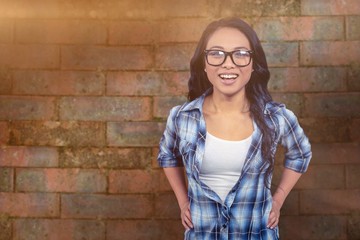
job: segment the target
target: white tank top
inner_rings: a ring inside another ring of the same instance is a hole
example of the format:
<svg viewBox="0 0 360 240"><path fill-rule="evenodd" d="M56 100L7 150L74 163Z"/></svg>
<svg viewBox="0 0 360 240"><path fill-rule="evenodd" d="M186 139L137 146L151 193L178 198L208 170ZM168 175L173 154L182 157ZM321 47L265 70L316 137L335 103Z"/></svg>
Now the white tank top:
<svg viewBox="0 0 360 240"><path fill-rule="evenodd" d="M207 132L205 146L205 153L200 172L200 180L208 186L215 192L217 193L223 202L231 189L239 179L246 157L248 151L251 144L252 135L243 140L237 141L231 141L218 138Z"/></svg>

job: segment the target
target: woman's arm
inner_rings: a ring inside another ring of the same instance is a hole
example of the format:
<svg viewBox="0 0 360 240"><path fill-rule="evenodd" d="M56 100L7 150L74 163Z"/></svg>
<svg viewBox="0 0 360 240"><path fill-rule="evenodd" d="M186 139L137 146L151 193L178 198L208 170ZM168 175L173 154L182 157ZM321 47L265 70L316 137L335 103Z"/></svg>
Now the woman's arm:
<svg viewBox="0 0 360 240"><path fill-rule="evenodd" d="M273 228L277 226L279 221L280 214L280 210L286 198L301 176L302 174L297 172L290 169L285 168L283 171L280 182L273 196L272 210L271 210L268 221L268 226L269 228Z"/></svg>
<svg viewBox="0 0 360 240"><path fill-rule="evenodd" d="M164 171L167 178L174 192L178 202L181 212L181 217L183 226L187 229L192 228L193 228L190 212L189 203L185 178L184 172L184 168L182 167L171 167L167 168L164 168Z"/></svg>

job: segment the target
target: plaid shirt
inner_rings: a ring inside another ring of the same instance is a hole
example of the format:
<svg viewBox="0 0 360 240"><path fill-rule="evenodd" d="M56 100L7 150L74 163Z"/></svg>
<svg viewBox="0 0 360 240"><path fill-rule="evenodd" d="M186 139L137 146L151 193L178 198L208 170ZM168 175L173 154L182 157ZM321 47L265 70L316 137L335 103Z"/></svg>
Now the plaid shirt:
<svg viewBox="0 0 360 240"><path fill-rule="evenodd" d="M272 204L272 193L265 185L264 179L268 163L264 161L261 155L261 141L262 135L255 123L252 142L249 150L239 179L227 196L223 203L219 196L199 179L200 169L204 154L206 135L206 128L202 110L205 94L195 100L173 108L170 113L164 133L160 143L160 149L158 157L158 162L161 167L176 167L185 166L188 183L188 193L191 215L194 228L185 232L185 239L211 240L240 239L252 240L259 239L265 240L272 239L278 239L278 228L270 229L266 227ZM274 154L278 143L285 147L286 151L284 163L285 167L301 173L306 172L311 156L311 150L309 142L298 122L296 116L283 105L272 102L267 104L264 113L264 117L275 134L275 141L272 150Z"/></svg>

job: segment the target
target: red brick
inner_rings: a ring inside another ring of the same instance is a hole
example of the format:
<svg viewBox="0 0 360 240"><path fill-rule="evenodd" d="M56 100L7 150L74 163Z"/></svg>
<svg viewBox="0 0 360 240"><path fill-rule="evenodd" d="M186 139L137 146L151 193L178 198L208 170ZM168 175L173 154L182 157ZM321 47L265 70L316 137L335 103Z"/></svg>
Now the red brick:
<svg viewBox="0 0 360 240"><path fill-rule="evenodd" d="M155 60L156 66L157 69L166 70L188 70L190 65L190 61L193 55L195 50L195 46L192 44L179 44L177 45L163 45L159 46L156 50Z"/></svg>
<svg viewBox="0 0 360 240"><path fill-rule="evenodd" d="M303 42L300 46L300 64L309 66L314 65L330 65L334 66L339 65L346 65L351 64L354 62L360 62L360 41L336 41L332 42L328 41L315 41L313 42Z"/></svg>
<svg viewBox="0 0 360 240"><path fill-rule="evenodd" d="M145 96L150 95L154 96L161 95L179 95L187 93L187 84L189 76L188 72L120 72L111 72L107 74L107 87L106 91L108 95L135 96Z"/></svg>
<svg viewBox="0 0 360 240"><path fill-rule="evenodd" d="M184 228L182 225L180 220L120 220L116 221L108 221L107 228L107 240L127 239L138 240L146 239L149 240L160 240L158 239L175 240L182 239L184 235Z"/></svg>
<svg viewBox="0 0 360 240"><path fill-rule="evenodd" d="M144 70L149 68L152 66L153 58L149 47L114 47L92 46L80 46L76 47L72 46L68 46L66 47L62 47L62 59L61 64L64 69L96 70L102 69L113 70Z"/></svg>
<svg viewBox="0 0 360 240"><path fill-rule="evenodd" d="M4 96L0 96L0 119L3 120L53 120L56 118L55 107L55 99L51 97L26 97Z"/></svg>
<svg viewBox="0 0 360 240"><path fill-rule="evenodd" d="M345 188L346 183L345 176L345 165L316 165L310 164L308 171L301 177L299 181L296 185L296 189L341 189Z"/></svg>
<svg viewBox="0 0 360 240"><path fill-rule="evenodd" d="M1 19L0 24L0 43L9 43L13 42L13 36L14 22L11 20L7 20Z"/></svg>
<svg viewBox="0 0 360 240"><path fill-rule="evenodd" d="M103 19L110 18L143 18L152 16L151 6L149 1L136 1L136 2L128 0L120 1L112 0L104 2L92 1L73 1L69 2L60 0L44 2L38 0L34 1L20 0L16 2L6 0L8 1L3 1L0 11L1 16L12 18L37 18L41 19L64 18L78 18L76 19L87 18Z"/></svg>
<svg viewBox="0 0 360 240"><path fill-rule="evenodd" d="M8 215L2 214L1 213L0 222L0 239L5 239L3 240L11 239L12 233L12 229L13 221Z"/></svg>
<svg viewBox="0 0 360 240"><path fill-rule="evenodd" d="M349 189L360 189L360 181L358 181L360 174L360 164L355 164L351 165L347 165L346 168L346 188ZM358 154L357 156L359 156Z"/></svg>
<svg viewBox="0 0 360 240"><path fill-rule="evenodd" d="M292 190L287 197L281 209L281 215L284 216L295 215L299 215L299 192L295 190Z"/></svg>
<svg viewBox="0 0 360 240"><path fill-rule="evenodd" d="M155 200L155 212L154 216L157 218L164 219L179 219L180 222L180 211L175 195L172 193L162 193L164 194L160 194L156 195Z"/></svg>
<svg viewBox="0 0 360 240"><path fill-rule="evenodd" d="M57 194L33 193L4 193L0 192L0 212L14 217L54 217L59 216L59 198Z"/></svg>
<svg viewBox="0 0 360 240"><path fill-rule="evenodd" d="M81 194L83 195L75 194L61 195L61 216L64 218L91 218L95 219L104 218L109 219L120 218L125 219L129 218L133 219L144 218L148 218L153 216L152 197L148 195L98 195Z"/></svg>
<svg viewBox="0 0 360 240"><path fill-rule="evenodd" d="M360 216L353 215L349 218L348 223L348 239L360 239L360 230L359 232L360 226Z"/></svg>
<svg viewBox="0 0 360 240"><path fill-rule="evenodd" d="M346 220L346 216L281 216L280 219L279 230L280 228L280 237L283 239L301 240L316 239L322 240L329 239L346 240L346 231L347 225Z"/></svg>
<svg viewBox="0 0 360 240"><path fill-rule="evenodd" d="M110 45L149 45L154 43L156 38L156 32L157 28L155 27L154 23L147 20L141 21L114 21L109 24L109 41L108 39Z"/></svg>
<svg viewBox="0 0 360 240"><path fill-rule="evenodd" d="M322 143L312 144L312 157L311 164L344 164L359 163L360 149L360 145L357 141L352 143L329 143L331 144Z"/></svg>
<svg viewBox="0 0 360 240"><path fill-rule="evenodd" d="M168 117L170 109L175 106L185 103L187 100L188 99L184 96L179 96L181 97L155 97L154 100L154 111L153 116L157 118L162 118L166 119Z"/></svg>
<svg viewBox="0 0 360 240"><path fill-rule="evenodd" d="M161 21L157 27L159 28L158 38L158 42L163 43L171 43L198 42L200 38L202 33L208 24L210 20L202 18L194 18L192 19L168 19Z"/></svg>
<svg viewBox="0 0 360 240"><path fill-rule="evenodd" d="M360 80L359 82L360 76L360 64L356 63L355 64L351 64L348 70L348 89L352 91L360 91Z"/></svg>
<svg viewBox="0 0 360 240"><path fill-rule="evenodd" d="M360 16L347 16L346 19L346 39L351 40L360 40Z"/></svg>
<svg viewBox="0 0 360 240"><path fill-rule="evenodd" d="M322 92L345 91L346 89L346 84L347 72L346 68L342 67L319 67L297 68L292 67L292 68L270 68L271 78L269 82L269 90L272 92Z"/></svg>
<svg viewBox="0 0 360 240"><path fill-rule="evenodd" d="M23 192L74 192L78 193L87 192L105 192L107 187L106 176L99 171L101 170L93 170L71 169L17 169L16 174L16 190Z"/></svg>
<svg viewBox="0 0 360 240"><path fill-rule="evenodd" d="M151 99L147 97L140 98L130 97L132 98L122 97L64 97L59 102L60 110L60 119L62 120L107 121L117 121L128 120L137 121L150 120L152 115L151 110Z"/></svg>
<svg viewBox="0 0 360 240"><path fill-rule="evenodd" d="M105 79L105 74L100 71L95 72L79 71L50 71L26 70L24 71L15 71L13 75L13 93L23 95L100 95L104 93Z"/></svg>
<svg viewBox="0 0 360 240"><path fill-rule="evenodd" d="M0 146L2 145L6 145L8 143L9 139L9 131L8 124L9 123L0 121Z"/></svg>
<svg viewBox="0 0 360 240"><path fill-rule="evenodd" d="M353 212L358 212L360 209L359 200L360 192L358 189L350 190L345 190L341 189L337 190L318 190L311 190L303 191L300 196L300 208L302 214L315 214L319 215L340 214L349 214Z"/></svg>
<svg viewBox="0 0 360 240"><path fill-rule="evenodd" d="M321 93L317 94L305 94L305 102L304 115L308 117L360 117L360 94L356 93L343 93L339 94L337 93L333 94L329 93Z"/></svg>
<svg viewBox="0 0 360 240"><path fill-rule="evenodd" d="M14 175L14 170L10 168L0 168L0 192L12 192L14 188L14 181L13 183Z"/></svg>
<svg viewBox="0 0 360 240"><path fill-rule="evenodd" d="M357 0L344 0L340 1L336 0L319 0L315 1L311 0L302 0L301 3L301 13L304 15L356 15L360 13L360 6Z"/></svg>
<svg viewBox="0 0 360 240"><path fill-rule="evenodd" d="M292 42L279 42L277 43L263 43L262 45L264 49L266 56L268 64L271 67L285 67L298 66L299 62L298 61L298 43Z"/></svg>
<svg viewBox="0 0 360 240"><path fill-rule="evenodd" d="M263 16L295 16L300 15L300 1L297 0L293 1L279 0L273 1L275 0L262 0L256 1L248 0L242 1L230 0L221 1L221 13L220 11L221 16L258 16L256 17Z"/></svg>
<svg viewBox="0 0 360 240"><path fill-rule="evenodd" d="M12 146L4 146L0 148L0 167L54 167L58 166L58 153L55 148L47 147L34 147Z"/></svg>
<svg viewBox="0 0 360 240"><path fill-rule="evenodd" d="M100 221L82 220L60 219L16 219L14 222L14 240L46 240L50 239L55 240L78 240L82 239L93 240L105 240L105 223Z"/></svg>
<svg viewBox="0 0 360 240"><path fill-rule="evenodd" d="M152 156L150 148L65 148L60 151L60 167L71 167L92 168L109 169L128 169L139 168L143 169L150 165L150 161L149 160Z"/></svg>
<svg viewBox="0 0 360 240"><path fill-rule="evenodd" d="M344 28L343 17L292 17L268 18L264 17L266 18L261 18L255 23L254 28L258 35L261 41L285 41L308 40L344 40Z"/></svg>
<svg viewBox="0 0 360 240"><path fill-rule="evenodd" d="M100 122L78 122L70 121L64 122L50 121L42 122L21 121L17 122L11 122L10 127L11 134L10 143L14 145L56 146L70 146L74 147L83 146L104 146L105 142L105 138L104 134L105 130L105 125Z"/></svg>
<svg viewBox="0 0 360 240"><path fill-rule="evenodd" d="M353 118L350 126L350 135L351 139L355 142L359 142L360 140L360 118Z"/></svg>
<svg viewBox="0 0 360 240"><path fill-rule="evenodd" d="M306 134L312 143L322 143L349 142L350 138L348 130L348 125L350 124L349 119L339 118L307 118L303 119L300 119L300 123L304 130Z"/></svg>
<svg viewBox="0 0 360 240"><path fill-rule="evenodd" d="M47 69L51 69L58 68L60 64L60 54L59 47L50 45L0 45L0 65L3 66L13 68L30 68Z"/></svg>
<svg viewBox="0 0 360 240"><path fill-rule="evenodd" d="M15 41L19 43L44 43L73 44L105 44L107 35L106 28L100 21L92 20L51 20L53 19L41 20L27 19L25 20L18 20L16 23Z"/></svg>
<svg viewBox="0 0 360 240"><path fill-rule="evenodd" d="M0 83L1 81L0 88L0 94L3 95L8 95L12 93L12 78L13 73L10 69L6 68L4 68L0 67Z"/></svg>
<svg viewBox="0 0 360 240"><path fill-rule="evenodd" d="M212 11L211 4L210 7L206 0L190 1L189 0L185 1L167 0L153 0L153 8L151 9L153 14L151 16L155 18L159 18L180 17L189 17L206 16Z"/></svg>
<svg viewBox="0 0 360 240"><path fill-rule="evenodd" d="M147 147L158 146L159 142L164 130L164 123L156 122L109 122L107 125L107 141L110 146L120 146L124 147L129 146L138 146Z"/></svg>
<svg viewBox="0 0 360 240"><path fill-rule="evenodd" d="M116 171L109 171L109 193L149 193L153 191L155 186L154 185L154 174L147 170L120 170Z"/></svg>

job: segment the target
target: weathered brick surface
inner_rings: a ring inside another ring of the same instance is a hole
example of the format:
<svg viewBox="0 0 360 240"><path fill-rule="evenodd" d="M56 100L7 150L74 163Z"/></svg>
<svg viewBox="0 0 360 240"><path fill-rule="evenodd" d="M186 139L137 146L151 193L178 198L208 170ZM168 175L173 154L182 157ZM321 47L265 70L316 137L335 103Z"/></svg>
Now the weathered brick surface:
<svg viewBox="0 0 360 240"><path fill-rule="evenodd" d="M132 146L145 146L149 147L158 145L161 136L165 128L164 123L156 122L109 122L107 126L107 141L110 146L119 146L123 147Z"/></svg>
<svg viewBox="0 0 360 240"><path fill-rule="evenodd" d="M349 214L353 212L358 212L360 209L358 202L360 192L359 189L340 189L338 190L311 190L303 191L300 195L300 209L301 213L308 214L319 214L317 215L326 214Z"/></svg>
<svg viewBox="0 0 360 240"><path fill-rule="evenodd" d="M104 133L105 127L103 123L99 122L87 122L65 121L62 122L54 121L39 122L23 121L15 122L10 124L10 143L17 145L49 146L103 146L105 143L105 137Z"/></svg>
<svg viewBox="0 0 360 240"><path fill-rule="evenodd" d="M270 68L271 78L269 84L269 88L271 92L335 92L333 91L340 92L346 91L347 85L347 69L344 67L319 67L299 68L292 67L288 68Z"/></svg>
<svg viewBox="0 0 360 240"><path fill-rule="evenodd" d="M106 97L66 97L61 99L59 103L60 111L60 120L71 120L94 121L120 121L127 120L140 121L151 120L151 98L144 98Z"/></svg>
<svg viewBox="0 0 360 240"><path fill-rule="evenodd" d="M6 44L8 45L0 44L0 66L8 67L13 68L26 68L53 69L58 68L60 63L60 51L58 46L50 45L41 45L37 44L29 45L14 45Z"/></svg>
<svg viewBox="0 0 360 240"><path fill-rule="evenodd" d="M85 192L91 192L98 193L105 192L107 187L106 176L98 170L67 169L38 169L31 168L27 169L17 169L16 174L16 190L23 192L76 192L80 193ZM33 184L29 184L30 181Z"/></svg>
<svg viewBox="0 0 360 240"><path fill-rule="evenodd" d="M61 196L61 216L65 218L80 218L103 219L112 219L117 218L124 219L128 218L135 219L139 219L148 218L153 216L152 197L148 195L109 195L70 194Z"/></svg>
<svg viewBox="0 0 360 240"><path fill-rule="evenodd" d="M342 17L283 17L279 18L277 17L275 18L261 18L254 26L255 30L258 34L260 40L267 41L278 41L313 40L344 40L344 21ZM332 27L332 32L327 30Z"/></svg>
<svg viewBox="0 0 360 240"><path fill-rule="evenodd" d="M330 65L334 66L339 65L348 65L354 63L358 63L360 60L360 41L336 41L332 42L328 41L315 41L313 42L305 42L301 43L300 48L300 62L302 65L311 66L318 65L322 66L326 65Z"/></svg>
<svg viewBox="0 0 360 240"><path fill-rule="evenodd" d="M30 20L18 20L16 25L15 40L18 43L48 43L55 44L53 43L66 44L102 44L106 43L107 32L106 31L106 26L99 21L93 20L39 20Z"/></svg>
<svg viewBox="0 0 360 240"><path fill-rule="evenodd" d="M83 239L96 240L105 240L105 223L101 221L94 220L82 220L60 219L17 219L14 223L14 240L45 240L49 239L60 240L79 240Z"/></svg>
<svg viewBox="0 0 360 240"><path fill-rule="evenodd" d="M13 146L4 146L0 148L0 167L58 167L58 158L59 158L57 149L52 147L35 147Z"/></svg>
<svg viewBox="0 0 360 240"><path fill-rule="evenodd" d="M59 195L52 193L6 193L0 192L0 213L8 215L14 217L55 217L59 216Z"/></svg>
<svg viewBox="0 0 360 240"><path fill-rule="evenodd" d="M358 15L360 12L360 7L357 0L346 0L342 1L332 0L319 0L315 1L309 0L302 0L301 3L301 13L305 15Z"/></svg>
<svg viewBox="0 0 360 240"><path fill-rule="evenodd" d="M55 99L51 97L22 97L4 96L0 96L0 120L54 120L56 116L55 113L56 113L55 104Z"/></svg>
<svg viewBox="0 0 360 240"><path fill-rule="evenodd" d="M149 95L153 96L162 95L178 95L185 94L187 90L187 82L190 75L186 72L112 72L107 74L107 87L106 91L108 95L135 96L145 96Z"/></svg>
<svg viewBox="0 0 360 240"><path fill-rule="evenodd" d="M116 169L143 169L150 165L150 161L152 154L150 148L64 148L60 150L59 159L60 165L61 167L70 168L74 167L87 168Z"/></svg>
<svg viewBox="0 0 360 240"><path fill-rule="evenodd" d="M9 123L5 122L0 121L0 145L3 146L1 145L6 145L8 143L9 139L9 131L8 124Z"/></svg>
<svg viewBox="0 0 360 240"><path fill-rule="evenodd" d="M184 232L176 199L163 171L157 164L158 146L170 108L187 101L190 61L203 30L210 21L224 17L239 16L249 23L257 32L265 52L271 75L268 86L274 100L283 103L294 112L312 144L313 157L310 166L288 197L281 211L280 226L280 239L360 240L359 195L360 118L359 114L360 70L360 5L358 0L241 0L136 0L81 1L59 0L46 1L34 0L2 0L0 4L0 240L91 239L103 240L128 239L172 240L182 239ZM283 171L284 148L278 147L271 191L278 185Z"/></svg>
<svg viewBox="0 0 360 240"><path fill-rule="evenodd" d="M346 217L342 216L334 216L328 215L330 216L283 216L280 221L280 234L283 239L305 240L308 239L317 239L321 240L330 239L346 239ZM301 226L300 229L293 226Z"/></svg>
<svg viewBox="0 0 360 240"><path fill-rule="evenodd" d="M65 46L61 48L61 67L65 69L78 70L97 70L101 69L114 70L143 70L151 67L153 63L152 56L149 47L115 47L93 46L82 45L80 46Z"/></svg>
<svg viewBox="0 0 360 240"><path fill-rule="evenodd" d="M100 95L104 93L105 74L100 71L47 71L21 70L13 72L13 93L19 95L50 95L54 96L61 95Z"/></svg>

